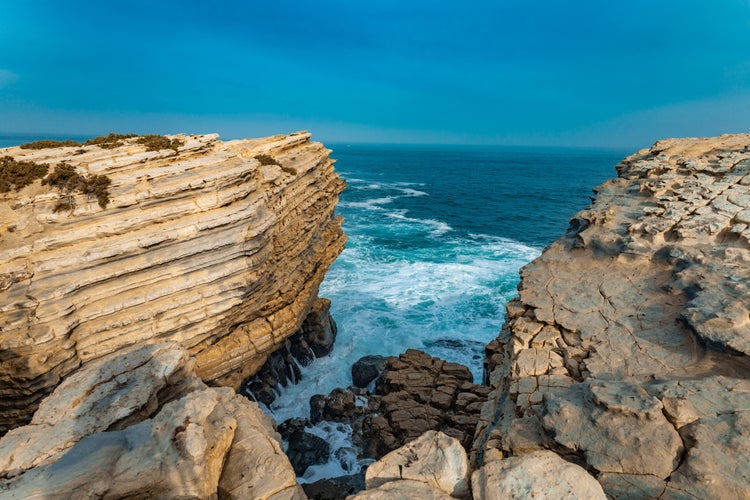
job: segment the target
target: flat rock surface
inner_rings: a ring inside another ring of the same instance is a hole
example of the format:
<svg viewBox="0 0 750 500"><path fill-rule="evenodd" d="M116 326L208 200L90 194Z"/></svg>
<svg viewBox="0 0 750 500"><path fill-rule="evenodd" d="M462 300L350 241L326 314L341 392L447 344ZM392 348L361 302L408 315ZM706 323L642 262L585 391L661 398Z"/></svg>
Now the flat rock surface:
<svg viewBox="0 0 750 500"><path fill-rule="evenodd" d="M568 233L548 247L541 256L522 270L519 298L508 304L508 318L499 338L488 346L488 364L493 391L483 409L473 449L479 464L547 448L574 457L599 477L607 493L617 498L638 490L640 496L742 497L750 495L746 449L748 445L744 416L749 409L750 351L750 134L701 139L674 139L662 141L623 160L617 167L619 177L598 186L592 206L573 217Z"/></svg>
<svg viewBox="0 0 750 500"><path fill-rule="evenodd" d="M328 150L304 133L222 142L214 135L175 136L184 143L176 150L149 151L133 138L110 150L94 145L33 150L14 147L1 150L0 155L49 165L50 171L64 162L82 175L106 175L111 181L108 206L102 208L93 196L73 193L68 196L38 180L18 192L0 193L0 433L29 420L42 398L79 366L130 345L172 340L181 344L197 359L196 373L206 382L237 387L243 379L257 371L269 353L279 348L300 326L315 303L318 286L329 266L344 247L345 239L334 208L345 183L335 174ZM59 204L68 203L69 209L57 210Z"/></svg>

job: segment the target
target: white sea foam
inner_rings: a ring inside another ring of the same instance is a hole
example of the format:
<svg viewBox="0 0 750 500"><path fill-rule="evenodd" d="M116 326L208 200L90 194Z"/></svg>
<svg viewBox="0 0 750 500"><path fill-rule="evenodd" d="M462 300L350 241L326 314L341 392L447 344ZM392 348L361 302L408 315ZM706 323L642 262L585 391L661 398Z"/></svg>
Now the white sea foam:
<svg viewBox="0 0 750 500"><path fill-rule="evenodd" d="M311 483L324 478L356 474L365 466L374 461L369 459L358 460L356 448L352 441L352 429L348 424L324 421L306 429L306 431L323 439L330 444L331 453L327 462L322 464L310 466L298 480L301 483Z"/></svg>
<svg viewBox="0 0 750 500"><path fill-rule="evenodd" d="M399 190L404 195L408 197L415 197L428 196L428 193L418 190L410 188L398 188L398 192Z"/></svg>
<svg viewBox="0 0 750 500"><path fill-rule="evenodd" d="M348 179L350 188L354 186L358 194L339 203L349 241L346 248L329 270L320 289L320 295L332 299L331 313L338 325L338 335L332 355L317 359L302 370L302 383L284 388L270 408L279 423L289 418L309 415L309 398L316 394L329 394L334 388L351 386L351 365L361 357L370 354L397 355L410 348L422 349L432 355L468 366L477 382L482 378L483 346L497 335L503 322L505 303L515 295L519 268L538 255L539 250L508 239L482 234L462 235L443 220L414 217L409 209L418 207L414 199L430 195L419 188L425 184L373 182L362 179ZM359 465L352 451L350 431L338 424L320 423L314 432L333 444L340 453L326 464L309 468L302 480L308 482L322 478L349 474Z"/></svg>
<svg viewBox="0 0 750 500"><path fill-rule="evenodd" d="M339 202L338 206L341 208L354 208L368 210L381 210L383 209L382 205L387 205L394 201L394 197L381 197L358 202Z"/></svg>
<svg viewBox="0 0 750 500"><path fill-rule="evenodd" d="M431 233L434 236L440 236L454 229L448 224L444 222L431 219L419 219L407 217L404 215L407 211L393 211L386 214L387 217L405 222L418 224L432 228Z"/></svg>
<svg viewBox="0 0 750 500"><path fill-rule="evenodd" d="M348 387L351 383L351 365L361 357L370 354L397 355L409 348L422 349L433 355L469 366L477 382L481 381L483 345L496 336L502 324L505 303L515 295L519 268L539 254L539 250L511 241L494 238L481 238L477 241L452 240L446 244L450 252L456 252L455 256L442 260L393 259L385 260L374 254L368 244L358 241L346 249L329 271L319 294L332 299L332 314L338 325L339 333L332 356L318 359L302 370L303 384L287 387L270 407L279 422L294 416L309 415L309 398L315 394L327 394L336 387ZM435 342L447 339L453 342Z"/></svg>

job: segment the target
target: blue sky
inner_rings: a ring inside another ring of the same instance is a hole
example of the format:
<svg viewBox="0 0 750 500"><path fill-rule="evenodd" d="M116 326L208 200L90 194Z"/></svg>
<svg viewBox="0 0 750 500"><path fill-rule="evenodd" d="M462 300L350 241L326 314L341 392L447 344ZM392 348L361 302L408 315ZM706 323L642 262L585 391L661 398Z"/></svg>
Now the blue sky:
<svg viewBox="0 0 750 500"><path fill-rule="evenodd" d="M218 132L225 138L274 134L307 128L320 140L332 142L388 142L611 146L642 147L667 136L693 136L750 131L750 0L633 0L626 2L571 0L442 2L409 0L225 1L82 1L0 0L0 132L94 134L111 131L147 133Z"/></svg>

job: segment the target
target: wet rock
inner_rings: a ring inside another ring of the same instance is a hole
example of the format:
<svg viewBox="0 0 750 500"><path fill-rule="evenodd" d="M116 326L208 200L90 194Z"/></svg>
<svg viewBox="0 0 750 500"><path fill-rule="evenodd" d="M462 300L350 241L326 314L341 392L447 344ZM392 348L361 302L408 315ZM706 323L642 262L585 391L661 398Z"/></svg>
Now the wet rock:
<svg viewBox="0 0 750 500"><path fill-rule="evenodd" d="M239 391L254 400L268 406L277 398L277 388L298 383L302 378L300 366L305 366L318 357L326 356L331 352L336 337L337 327L330 313L330 299L318 298L305 318L299 331L284 341L282 347L271 353L255 375L244 380Z"/></svg>
<svg viewBox="0 0 750 500"><path fill-rule="evenodd" d="M351 475L324 479L311 483L301 485L310 500L340 500L357 493L365 489L365 471Z"/></svg>
<svg viewBox="0 0 750 500"><path fill-rule="evenodd" d="M288 445L286 453L298 477L303 475L309 466L327 462L331 451L328 442L321 438L315 435L301 429L293 432L288 438Z"/></svg>
<svg viewBox="0 0 750 500"><path fill-rule="evenodd" d="M352 375L353 385L356 387L363 388L367 387L370 383L381 375L385 369L387 358L383 356L375 355L369 355L361 358L352 366Z"/></svg>
<svg viewBox="0 0 750 500"><path fill-rule="evenodd" d="M373 416L369 423L369 451L375 456L380 456L397 448L431 430L439 430L460 440L467 449L471 446L481 404L476 404L486 399L487 389L472 383L471 372L464 366L444 361L417 350L408 350L397 358L388 358L386 370L377 383L377 392L380 397L380 416Z"/></svg>

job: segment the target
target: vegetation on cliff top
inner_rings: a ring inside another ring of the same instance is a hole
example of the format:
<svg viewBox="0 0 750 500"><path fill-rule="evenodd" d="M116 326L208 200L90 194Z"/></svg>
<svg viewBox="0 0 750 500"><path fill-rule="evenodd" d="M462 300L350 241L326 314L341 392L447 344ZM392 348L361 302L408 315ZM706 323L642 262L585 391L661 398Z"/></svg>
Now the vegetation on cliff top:
<svg viewBox="0 0 750 500"><path fill-rule="evenodd" d="M40 140L20 145L21 149L37 150L62 147L76 146L80 146L79 142L71 140L57 141L59 140Z"/></svg>
<svg viewBox="0 0 750 500"><path fill-rule="evenodd" d="M55 212L63 210L71 210L74 206L72 193L77 191L87 195L91 195L96 196L99 206L105 209L110 200L109 195L108 188L111 183L111 179L104 175L90 175L85 177L78 173L74 167L65 163L61 163L56 166L54 171L42 181L43 185L47 184L57 188L66 195L66 201L60 202L55 208Z"/></svg>
<svg viewBox="0 0 750 500"><path fill-rule="evenodd" d="M145 145L148 151L158 151L164 149L171 149L176 152L180 146L184 144L183 140L175 138L171 139L161 135L150 134L142 136L137 139L136 143Z"/></svg>
<svg viewBox="0 0 750 500"><path fill-rule="evenodd" d="M5 156L0 159L0 193L6 193L14 190L16 191L45 176L49 169L48 165L25 161L18 161L10 156Z"/></svg>
<svg viewBox="0 0 750 500"><path fill-rule="evenodd" d="M108 135L96 137L88 140L83 143L71 140L58 141L56 140L44 140L36 141L20 145L20 149L29 149L34 150L73 146L92 145L105 149L112 149L123 145L126 139L137 137L136 144L140 144L145 145L148 151L158 151L164 149L172 149L175 151L185 143L180 139L170 139L162 135L150 134L142 136L135 134L123 134L109 133Z"/></svg>

